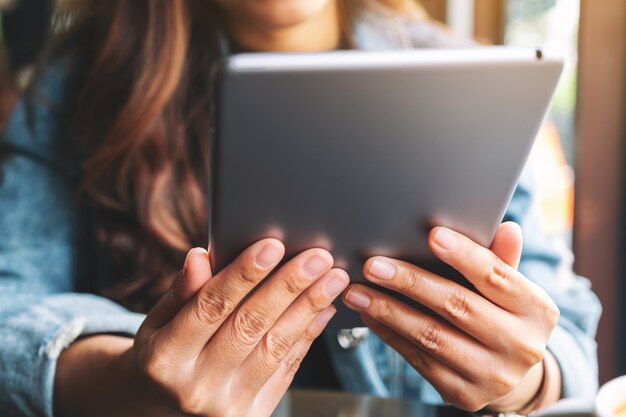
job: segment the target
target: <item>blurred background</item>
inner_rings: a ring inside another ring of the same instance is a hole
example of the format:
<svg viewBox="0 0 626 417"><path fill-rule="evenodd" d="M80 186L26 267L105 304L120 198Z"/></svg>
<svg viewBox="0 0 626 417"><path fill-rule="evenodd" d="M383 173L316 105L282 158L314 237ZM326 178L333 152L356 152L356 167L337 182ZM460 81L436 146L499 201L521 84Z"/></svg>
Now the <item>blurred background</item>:
<svg viewBox="0 0 626 417"><path fill-rule="evenodd" d="M554 48L567 57L567 65L552 108L533 150L530 162L537 174L539 197L537 201L545 231L574 251L576 272L590 279L604 306L604 313L598 334L601 382L626 372L626 256L626 229L622 223L626 174L621 170L626 157L623 146L626 134L626 2L609 0L465 0L421 0L431 17L462 35L474 38L485 44ZM0 0L0 125L6 120L16 99L27 84L44 48L50 33L50 24L58 7L64 7L64 0Z"/></svg>

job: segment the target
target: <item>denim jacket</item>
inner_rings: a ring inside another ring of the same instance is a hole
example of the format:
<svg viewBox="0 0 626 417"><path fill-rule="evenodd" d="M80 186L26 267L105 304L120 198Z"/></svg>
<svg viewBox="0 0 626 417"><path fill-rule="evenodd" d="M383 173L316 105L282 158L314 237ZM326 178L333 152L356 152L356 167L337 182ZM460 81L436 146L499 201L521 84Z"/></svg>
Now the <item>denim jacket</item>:
<svg viewBox="0 0 626 417"><path fill-rule="evenodd" d="M23 99L17 104L3 134L3 161L0 171L0 416L53 416L53 384L57 359L62 351L78 337L100 333L134 335L144 316L129 311L95 293L78 292L88 278L76 265L88 261L80 236L90 224L83 222L75 197L76 187L65 161L61 144L65 129L64 106L76 85L71 63L62 62L50 66L37 84L37 95L46 99L32 102L32 128L28 122L27 101ZM563 396L592 396L597 387L597 363L594 337L600 312L599 302L592 292L588 281L573 274L571 256L560 241L548 239L542 234L533 209L532 176L528 169L524 173L505 216L523 227L525 241L520 269L525 276L542 286L556 302L561 311L561 318L547 346L559 362L563 376ZM401 396L438 404L442 400L433 388L407 363L372 333L356 347L345 349L338 344L336 331L324 333L335 370L345 390L383 396ZM362 15L354 24L354 42L361 49L387 49L455 46L463 42L435 25L371 13Z"/></svg>

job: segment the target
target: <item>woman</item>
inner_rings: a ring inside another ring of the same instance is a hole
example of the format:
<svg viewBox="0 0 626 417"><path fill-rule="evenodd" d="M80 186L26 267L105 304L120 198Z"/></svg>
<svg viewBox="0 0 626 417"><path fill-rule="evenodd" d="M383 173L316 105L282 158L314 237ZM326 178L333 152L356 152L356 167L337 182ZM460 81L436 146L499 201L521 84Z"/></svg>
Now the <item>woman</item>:
<svg viewBox="0 0 626 417"><path fill-rule="evenodd" d="M215 58L230 51L318 51L352 47L366 49L457 45L461 42L425 20L419 8L409 1L269 0L118 0L106 2L85 1L61 27L69 28L27 99L18 106L5 133L0 252L0 339L0 409L14 415L80 416L89 415L141 416L145 415L268 416L290 384L309 347L334 314L333 299L343 292L343 302L357 311L375 334L349 350L339 347L336 334L326 333L323 345L341 388L381 395L404 395L427 401L440 401L432 386L446 402L471 411L485 408L490 412L537 409L565 396L592 394L596 387L594 335L599 307L585 280L576 278L540 235L529 211L531 196L528 186L521 183L506 216L523 227L505 222L488 250L447 229L437 228L430 235L431 250L476 285L482 297L412 265L380 257L367 260L363 271L370 281L406 293L439 315L430 317L362 285L349 286L345 272L332 267L332 255L318 248L305 251L275 271L285 251L280 241L268 239L254 244L214 277L206 249L189 249L207 242L208 71ZM135 311L150 311L146 317L121 308L120 303ZM522 254L521 230L527 241ZM391 353L393 347L406 361Z"/></svg>

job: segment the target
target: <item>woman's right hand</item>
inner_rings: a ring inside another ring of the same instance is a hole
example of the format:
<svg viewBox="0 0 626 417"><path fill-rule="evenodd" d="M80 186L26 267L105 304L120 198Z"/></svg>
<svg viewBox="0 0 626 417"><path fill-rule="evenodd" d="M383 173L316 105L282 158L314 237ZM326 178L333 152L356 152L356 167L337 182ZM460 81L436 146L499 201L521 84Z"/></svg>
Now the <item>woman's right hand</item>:
<svg viewBox="0 0 626 417"><path fill-rule="evenodd" d="M313 341L322 331L335 312L332 302L348 285L349 279L345 271L332 268L333 260L329 253L320 249L311 249L296 256L260 285L284 257L284 247L279 241L267 239L250 246L233 263L213 277L208 254L204 249L194 249L189 254L182 272L170 289L147 316L132 345L120 355L118 365L104 368L124 370L119 382L125 408L111 411L115 400L109 398L106 414L138 416L142 415L246 416L269 416L289 386L298 367ZM65 392L62 386L56 388L60 416L72 416L88 410L70 410L75 392ZM56 383L68 381L67 389L72 385L63 374L63 363L71 367L65 354L59 360ZM89 415L99 415L98 410L89 410Z"/></svg>

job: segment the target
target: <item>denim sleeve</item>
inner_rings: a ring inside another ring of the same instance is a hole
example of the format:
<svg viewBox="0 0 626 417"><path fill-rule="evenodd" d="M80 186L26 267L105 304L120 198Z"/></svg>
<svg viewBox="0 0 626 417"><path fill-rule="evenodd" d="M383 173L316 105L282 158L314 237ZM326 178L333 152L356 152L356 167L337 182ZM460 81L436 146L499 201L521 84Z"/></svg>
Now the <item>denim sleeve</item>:
<svg viewBox="0 0 626 417"><path fill-rule="evenodd" d="M550 238L543 233L537 214L533 207L532 192L533 174L528 168L524 173L514 197L507 212L507 220L515 221L522 226L524 238L524 248L519 269L525 276L545 289L560 309L561 315L558 323L548 343L548 349L556 358L559 363L562 375L562 397L589 397L595 395L598 385L597 352L595 338L598 323L601 313L601 305L596 295L592 292L590 282L585 278L575 275L573 271L573 255L562 239L557 237Z"/></svg>
<svg viewBox="0 0 626 417"><path fill-rule="evenodd" d="M60 113L52 109L63 100L65 72L57 67L44 75L40 85L48 105L33 100L32 114L34 127L27 126L26 100L22 100L18 103L2 136L2 164L0 168L0 416L53 416L53 384L57 358L65 347L80 336L99 333L134 334L143 318L101 297L75 292L78 224L74 190L62 167L58 142Z"/></svg>

